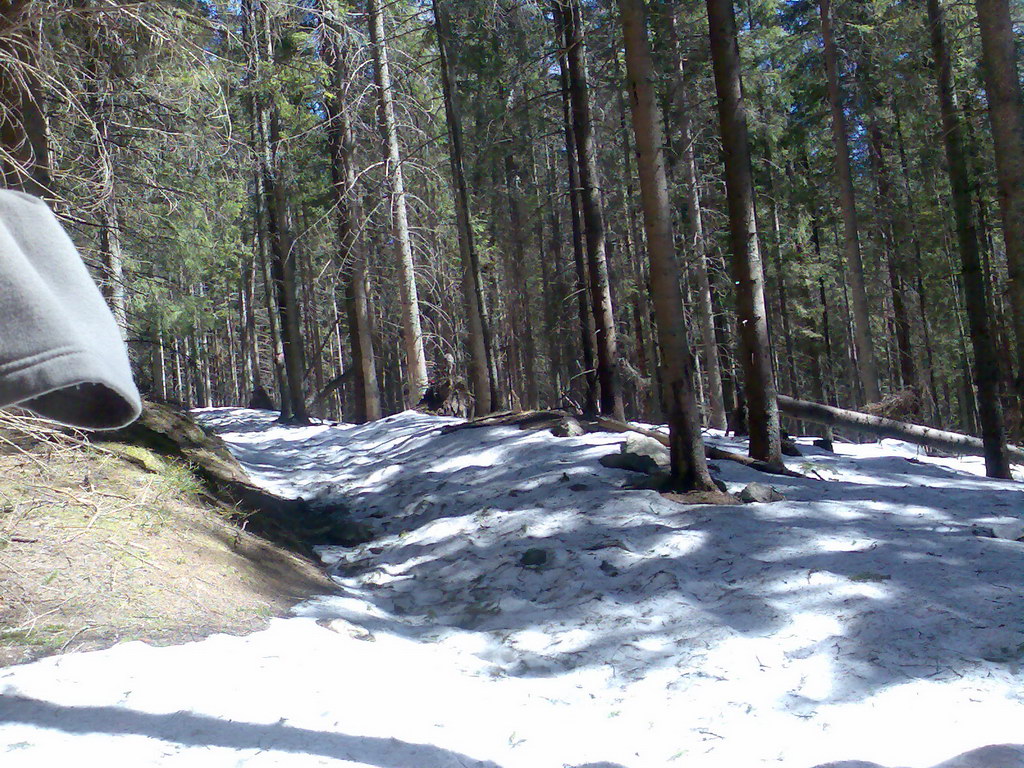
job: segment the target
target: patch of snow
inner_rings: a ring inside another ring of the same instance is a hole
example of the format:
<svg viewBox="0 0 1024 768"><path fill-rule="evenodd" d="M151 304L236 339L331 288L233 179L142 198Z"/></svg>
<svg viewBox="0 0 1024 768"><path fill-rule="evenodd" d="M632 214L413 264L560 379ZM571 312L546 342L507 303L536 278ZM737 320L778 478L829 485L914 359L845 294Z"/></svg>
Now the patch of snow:
<svg viewBox="0 0 1024 768"><path fill-rule="evenodd" d="M715 474L734 490L756 481L777 489L785 501L721 507L684 507L651 491L625 490L632 473L600 466L598 458L619 448L623 435L597 434L568 438L501 427L441 432L453 420L406 412L369 425L282 427L262 412L211 408L198 416L219 432L259 484L279 494L341 502L381 534L367 546L321 550L342 592L298 605L294 616L244 638L220 636L167 649L129 643L101 652L62 656L0 671L0 765L32 767L101 757L111 765L312 766L592 768L814 766L1024 768L1024 747L993 746L1024 741L1024 595L1024 542L978 535L978 527L1020 519L1021 486L978 476L979 461L927 457L905 443L837 444L835 455L802 443L803 455L786 462L807 478L768 476L729 461L715 461ZM717 432L708 442L742 452L744 445Z"/></svg>

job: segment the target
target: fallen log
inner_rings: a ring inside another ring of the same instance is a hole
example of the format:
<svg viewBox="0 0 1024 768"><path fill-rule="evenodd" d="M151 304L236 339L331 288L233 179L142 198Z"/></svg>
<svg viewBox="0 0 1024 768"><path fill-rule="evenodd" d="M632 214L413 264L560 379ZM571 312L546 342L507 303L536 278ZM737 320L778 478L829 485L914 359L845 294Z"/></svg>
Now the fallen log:
<svg viewBox="0 0 1024 768"><path fill-rule="evenodd" d="M984 448L982 439L968 435L900 421L779 395L778 402L780 411L792 417L828 426L843 428L866 434L897 439L953 453L984 456ZM1010 460L1018 464L1024 464L1024 449L1012 445L1007 447Z"/></svg>
<svg viewBox="0 0 1024 768"><path fill-rule="evenodd" d="M441 434L447 434L465 429L482 428L504 426L516 426L524 430L559 429L571 429L571 423L575 423L580 431L574 434L582 434L583 429L578 418L562 410L509 411L496 412L459 423L445 426L441 430Z"/></svg>

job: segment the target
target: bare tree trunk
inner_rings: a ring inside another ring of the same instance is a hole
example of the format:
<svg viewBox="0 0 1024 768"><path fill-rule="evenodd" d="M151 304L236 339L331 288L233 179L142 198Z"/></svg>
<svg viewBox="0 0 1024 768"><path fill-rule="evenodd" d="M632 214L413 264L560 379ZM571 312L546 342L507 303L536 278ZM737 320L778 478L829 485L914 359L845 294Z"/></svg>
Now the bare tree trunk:
<svg viewBox="0 0 1024 768"><path fill-rule="evenodd" d="M858 371L865 398L870 403L880 399L877 368L870 326L870 316L860 249L856 204L849 158L849 146L838 71L838 56L833 39L830 0L819 0L819 5L829 101L832 119L833 144L836 157L836 175L839 188L839 199L844 225L844 249L851 292L854 326L854 336L858 360Z"/></svg>
<svg viewBox="0 0 1024 768"><path fill-rule="evenodd" d="M668 417L672 477L686 490L715 491L715 486L708 471L700 429L700 418L693 390L693 358L681 309L682 304L671 224L671 216L663 150L664 138L654 88L654 70L648 43L643 0L619 0L624 37L633 126L636 139L638 169L651 276L651 289L656 312L659 341L664 368L664 406Z"/></svg>
<svg viewBox="0 0 1024 768"><path fill-rule="evenodd" d="M274 108L269 109L269 135L265 136L263 148L264 197L267 214L266 220L270 244L270 268L280 326L285 373L288 381L288 392L291 415L287 419L293 423L308 423L304 392L305 366L297 290L296 258L284 182L282 177L281 146L279 119Z"/></svg>
<svg viewBox="0 0 1024 768"><path fill-rule="evenodd" d="M544 313L548 352L548 367L552 391L552 406L559 407L568 377L563 377L565 362L563 358L564 343L561 320L561 305L566 293L565 284L562 278L562 229L559 208L555 201L556 180L548 145L544 146L544 170L546 189L544 198L548 214L548 253L551 257L542 260L544 285Z"/></svg>
<svg viewBox="0 0 1024 768"><path fill-rule="evenodd" d="M1016 340L1017 374L1016 386L1019 394L1024 395L1024 102L1017 68L1014 30L1010 15L1008 0L975 0L982 45L982 58L996 166L997 190L1002 221L1008 271L1008 291Z"/></svg>
<svg viewBox="0 0 1024 768"><path fill-rule="evenodd" d="M280 318L275 305L275 286L271 271L267 250L264 222L266 218L262 177L257 177L255 187L257 192L256 213L257 230L259 234L258 254L264 285L265 306L267 313L270 332L274 375L280 399L280 417L283 422L291 418L291 399L288 388L288 380L285 368Z"/></svg>
<svg viewBox="0 0 1024 768"><path fill-rule="evenodd" d="M168 393L167 384L166 358L164 348L164 338L161 319L157 317L155 325L151 330L153 342L151 356L151 367L153 382L152 397L158 402L166 402Z"/></svg>
<svg viewBox="0 0 1024 768"><path fill-rule="evenodd" d="M639 373L649 381L643 400L638 396L642 390L638 385L636 408L641 417L654 421L663 420L663 400L657 368L657 358L655 333L651 319L652 313L648 258L640 253L644 245L635 204L633 162L635 154L627 110L625 89L618 89L618 95L622 141L622 169L626 179L623 202L625 222L622 228L627 262L632 273L635 295L631 309ZM616 77L625 83L625 78L617 70ZM696 381L700 383L699 372Z"/></svg>
<svg viewBox="0 0 1024 768"><path fill-rule="evenodd" d="M297 423L308 423L304 393L305 366L296 280L296 259L283 174L284 168L279 116L273 99L255 98L254 108L259 174L257 189L261 192L269 250L269 267L268 302L279 323L282 361L287 387L282 393L281 419ZM246 18L246 33L251 43L249 69L256 75L274 59L275 37L265 3L260 0L251 0L243 5Z"/></svg>
<svg viewBox="0 0 1024 768"><path fill-rule="evenodd" d="M920 316L924 345L925 367L928 376L922 378L923 387L927 392L929 406L934 418L941 421L941 414L939 406L939 394L936 382L931 337L931 327L924 279L923 258L920 238L915 218L911 215L905 215L899 218L904 231L908 230L914 254L914 263L916 270L916 279L915 286L918 298L917 303ZM893 103L894 126L898 153L900 161L902 197L907 213L913 210L909 167L903 142L899 108Z"/></svg>
<svg viewBox="0 0 1024 768"><path fill-rule="evenodd" d="M397 242L400 295L406 363L407 405L416 405L428 385L428 375L423 343L415 269L410 236L403 171L393 102L391 76L381 0L367 0L367 9L375 78L378 93L380 126L385 144L387 168L391 186L391 202L395 238Z"/></svg>
<svg viewBox="0 0 1024 768"><path fill-rule="evenodd" d="M572 112L572 123L578 161L580 194L586 239L591 306L595 320L598 381L600 385L600 413L622 419L624 413L618 378L618 353L605 247L605 226L598 181L596 149L594 141L588 78L586 68L581 0L565 0L565 38Z"/></svg>
<svg viewBox="0 0 1024 768"><path fill-rule="evenodd" d="M888 269L900 376L903 387L915 386L916 374L911 345L911 327L907 309L905 279L901 263L902 255L897 252L896 231L891 215L896 203L892 195L890 178L884 152L885 147L876 117L872 116L869 121L871 160L876 176L878 216L881 222L879 229L882 257Z"/></svg>
<svg viewBox="0 0 1024 768"><path fill-rule="evenodd" d="M962 269L964 292L975 359L975 379L977 387L980 424L985 450L986 474L991 477L1011 478L1002 413L998 393L999 368L991 333L985 282L980 260L976 230L972 215L969 182L954 94L951 64L946 44L942 9L938 0L926 0L926 4L938 89L943 132Z"/></svg>
<svg viewBox="0 0 1024 768"><path fill-rule="evenodd" d="M100 254L104 272L103 293L123 337L127 339L128 325L127 298L125 288L124 263L121 236L121 230L113 166L112 147L108 146L100 150L105 180L100 215ZM101 124L102 143L107 144L108 123L104 120Z"/></svg>
<svg viewBox="0 0 1024 768"><path fill-rule="evenodd" d="M588 307L588 280L586 270L585 251L579 188L579 168L575 142L572 129L571 101L567 58L564 47L565 39L566 11L559 0L553 0L552 5L556 31L556 40L560 50L559 57L569 195L571 219L571 230L575 272L577 281L576 294L581 340L581 346L585 383L584 412L591 413L597 411L597 397L596 354L594 345L595 329L594 317Z"/></svg>
<svg viewBox="0 0 1024 768"><path fill-rule="evenodd" d="M356 176L353 159L354 139L347 106L341 97L349 83L350 75L346 59L347 48L339 44L340 31L328 31L325 26L321 52L332 71L333 97L324 100L329 125L328 134L332 167L332 183L337 211L339 265L345 277L345 296L352 361L354 400L353 419L358 423L380 419L380 397L367 301L366 252L358 232L363 222L362 210L356 188Z"/></svg>
<svg viewBox="0 0 1024 768"><path fill-rule="evenodd" d="M779 417L772 374L764 295L764 280L758 242L746 112L743 99L740 61L732 0L707 0L712 57L716 84L726 171L726 182L731 236L732 270L738 313L741 357L744 374L745 394L748 411L751 456L774 464L781 464L781 441Z"/></svg>
<svg viewBox="0 0 1024 768"><path fill-rule="evenodd" d="M536 348L533 333L533 321L530 303L530 290L527 282L528 278L526 242L526 233L523 226L522 195L522 183L519 166L511 153L504 156L504 178L509 209L509 218L513 252L512 252L511 275L515 284L510 301L512 311L510 316L512 329L519 342L520 367L524 378L525 407L532 410L539 407L539 386L536 362Z"/></svg>
<svg viewBox="0 0 1024 768"><path fill-rule="evenodd" d="M433 0L433 4L440 57L441 76L449 143L449 155L454 187L456 223L462 266L462 292L467 315L467 344L470 355L469 373L474 399L474 414L481 417L495 409L490 397L494 385L491 380L489 361L492 357L489 326L484 296L479 258L476 248L469 210L469 196L464 168L464 155L462 131L457 92L450 49L451 33L447 10L442 0Z"/></svg>
<svg viewBox="0 0 1024 768"><path fill-rule="evenodd" d="M250 398L258 389L262 389L262 378L260 367L255 308L255 259L259 243L254 221L253 244L253 252L243 257L240 267L239 294L240 344L242 348L243 364L243 387Z"/></svg>
<svg viewBox="0 0 1024 768"><path fill-rule="evenodd" d="M298 302L303 320L303 338L308 339L312 352L312 362L306 367L306 377L312 372L312 381L313 392L317 394L323 391L325 382L324 375L324 341L321 336L319 316L319 304L312 274L309 251L297 248L297 287L301 288L302 299ZM304 208L300 231L308 231L308 217ZM324 414L322 410L314 411L316 417L323 418ZM322 408L322 404L316 404Z"/></svg>
<svg viewBox="0 0 1024 768"><path fill-rule="evenodd" d="M782 253L782 228L780 224L778 192L775 182L775 175L772 165L773 161L770 152L767 158L768 164L768 177L774 257L783 341L786 359L787 382L792 395L799 395L800 389L796 371L796 357L790 320L787 285Z"/></svg>
<svg viewBox="0 0 1024 768"><path fill-rule="evenodd" d="M727 425L717 342L714 329L712 296L708 270L708 243L705 237L700 188L693 145L690 112L686 88L683 53L679 45L676 12L673 7L668 12L675 70L673 86L677 113L678 143L691 237L690 258L695 279L696 309L701 334L704 366L708 382L709 427L725 430Z"/></svg>

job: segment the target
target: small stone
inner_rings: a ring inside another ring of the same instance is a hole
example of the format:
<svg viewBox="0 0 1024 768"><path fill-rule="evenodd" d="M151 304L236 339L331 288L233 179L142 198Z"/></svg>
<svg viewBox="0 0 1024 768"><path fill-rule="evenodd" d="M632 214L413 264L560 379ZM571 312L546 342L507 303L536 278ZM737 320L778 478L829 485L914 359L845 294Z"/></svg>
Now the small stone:
<svg viewBox="0 0 1024 768"><path fill-rule="evenodd" d="M611 577L618 576L620 573L618 569L613 565L607 561L602 561L599 567L602 572Z"/></svg>
<svg viewBox="0 0 1024 768"><path fill-rule="evenodd" d="M826 438L820 438L813 441L813 446L825 451L832 453L834 453L834 450L832 441Z"/></svg>
<svg viewBox="0 0 1024 768"><path fill-rule="evenodd" d="M753 482L745 486L739 495L740 500L746 503L766 503L784 501L786 497L774 488L761 483Z"/></svg>
<svg viewBox="0 0 1024 768"><path fill-rule="evenodd" d="M531 548L522 553L520 560L520 565L524 567L538 568L546 564L548 560L548 553L545 549L539 548Z"/></svg>
<svg viewBox="0 0 1024 768"><path fill-rule="evenodd" d="M781 451L783 455L794 457L800 457L803 455L797 444L792 440L787 438L781 441Z"/></svg>

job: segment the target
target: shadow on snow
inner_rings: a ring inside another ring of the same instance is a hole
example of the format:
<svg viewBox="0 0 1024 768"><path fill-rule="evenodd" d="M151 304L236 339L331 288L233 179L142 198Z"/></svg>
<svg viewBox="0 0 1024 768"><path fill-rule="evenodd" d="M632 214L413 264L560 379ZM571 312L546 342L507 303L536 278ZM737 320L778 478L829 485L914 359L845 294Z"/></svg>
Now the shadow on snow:
<svg viewBox="0 0 1024 768"><path fill-rule="evenodd" d="M410 743L391 738L381 738L311 730L279 724L261 724L229 721L185 712L154 714L108 706L66 706L19 696L0 696L0 723L19 723L74 734L138 735L189 746L298 753L316 755L383 768L446 768L454 764L475 768L501 768L495 762L475 760L436 746Z"/></svg>
<svg viewBox="0 0 1024 768"><path fill-rule="evenodd" d="M787 647L790 659L824 652L834 657L835 680L827 703L856 700L892 684L956 676L965 668L1019 661L1024 599L1013 585L1024 571L1024 545L972 536L971 519L1020 505L1019 487L897 457L846 459L811 449L789 466L805 472L852 466L861 482L768 476L730 462L717 462L716 473L731 484L757 480L778 487L789 501L731 507L689 507L669 502L653 492L622 489L630 473L600 467L596 458L618 448L619 434L581 440L505 428L469 429L443 435L440 427L455 420L405 414L384 433L380 423L286 430L278 439L231 445L239 460L278 483L347 504L355 517L372 521L389 545L344 552L337 571L345 588L380 608L385 618L354 618L369 629L425 638L448 626L490 633L504 640L523 630L587 626L586 643L536 652L514 647L514 659L503 660L497 673L539 677L582 666L608 664L625 677L655 666L675 665L684 675L719 644L733 637L784 637L796 617L789 612L796 593L801 612L836 618L840 625L806 647ZM251 412L225 410L208 413L203 420L222 433L252 420ZM383 432L372 455L339 448L339 429L350 442ZM523 567L521 557L530 548L542 548L550 559L540 568ZM447 517L453 524L444 536L420 535ZM314 615L338 615L329 599L311 609ZM362 579L373 572L396 578L372 584ZM601 601L601 623L595 625L594 601Z"/></svg>

